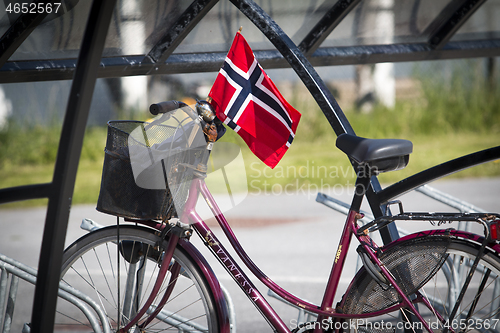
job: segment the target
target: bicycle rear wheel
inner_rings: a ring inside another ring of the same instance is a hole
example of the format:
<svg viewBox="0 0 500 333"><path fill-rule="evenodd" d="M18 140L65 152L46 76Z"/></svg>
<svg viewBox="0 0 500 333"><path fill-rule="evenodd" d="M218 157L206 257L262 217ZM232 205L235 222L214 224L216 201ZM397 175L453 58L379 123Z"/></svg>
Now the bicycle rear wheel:
<svg viewBox="0 0 500 333"><path fill-rule="evenodd" d="M57 307L55 325L55 331L87 332L91 331L114 332L123 327L135 316L149 296L154 285L167 241L163 240L156 235L154 230L148 228L128 225L118 227L114 226L103 228L90 233L74 242L64 253L59 297ZM175 287L163 309L147 327L141 328L141 332L185 331L194 332L219 332L215 302L207 282L197 266L179 245L175 251L170 267L176 263L180 265L180 272L175 280L171 278L173 269L169 271L155 300L148 310L147 315L153 312L170 284L175 283ZM130 331L138 331L139 327L135 326Z"/></svg>
<svg viewBox="0 0 500 333"><path fill-rule="evenodd" d="M463 239L441 236L426 236L419 239L418 247L413 244L411 239L389 249L384 254L387 259L384 263L399 282L409 285L402 287L413 300L419 296L428 300L431 306L427 306L424 302L418 302L418 311L434 332L500 332L500 255L488 247L477 268L454 317L450 318L464 283L480 247L477 243ZM375 281L364 267L357 275L349 290L342 301L342 309L344 313L367 313L385 309L399 301L399 297L393 288ZM426 332L423 326L410 311L398 310L376 318L353 320L348 325L349 330L364 332ZM440 256L445 262L435 264L431 261ZM426 277L423 273L427 268L430 272Z"/></svg>

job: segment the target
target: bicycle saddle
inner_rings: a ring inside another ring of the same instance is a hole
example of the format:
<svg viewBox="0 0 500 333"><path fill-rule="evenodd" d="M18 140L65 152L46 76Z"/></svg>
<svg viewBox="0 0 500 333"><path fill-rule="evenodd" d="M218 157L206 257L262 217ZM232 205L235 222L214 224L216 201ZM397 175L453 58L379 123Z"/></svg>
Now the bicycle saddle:
<svg viewBox="0 0 500 333"><path fill-rule="evenodd" d="M412 151L413 146L411 141L400 139L369 139L349 134L340 134L336 141L336 146L347 155L358 163L364 163L369 165L378 169L378 172L384 172L396 170L404 168L408 163L409 159L409 155Z"/></svg>

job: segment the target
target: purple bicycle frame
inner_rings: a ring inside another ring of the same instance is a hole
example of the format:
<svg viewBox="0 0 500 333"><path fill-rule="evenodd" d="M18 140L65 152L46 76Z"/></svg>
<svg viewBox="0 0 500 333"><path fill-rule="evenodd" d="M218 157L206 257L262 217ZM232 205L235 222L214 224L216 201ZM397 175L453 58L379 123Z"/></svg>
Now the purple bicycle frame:
<svg viewBox="0 0 500 333"><path fill-rule="evenodd" d="M326 287L323 299L320 306L305 301L289 293L274 282L264 273L259 269L246 253L237 239L224 216L207 187L203 179L196 177L192 182L181 220L189 222L208 247L248 297L264 316L271 326L279 332L291 332L282 320L235 261L195 210L199 194L204 198L233 248L247 267L261 282L286 301L307 311L318 314L318 321L326 317L331 317L349 319L373 317L384 314L402 307L408 307L414 311L428 331L432 332L406 295L397 285L388 271L384 271L396 289L403 299L402 303L383 310L364 314L347 314L337 313L332 306L351 240L357 229L356 220L360 217L359 213L351 210L348 215ZM373 254L372 259L379 265L383 266ZM355 236L361 238L369 239L369 236Z"/></svg>

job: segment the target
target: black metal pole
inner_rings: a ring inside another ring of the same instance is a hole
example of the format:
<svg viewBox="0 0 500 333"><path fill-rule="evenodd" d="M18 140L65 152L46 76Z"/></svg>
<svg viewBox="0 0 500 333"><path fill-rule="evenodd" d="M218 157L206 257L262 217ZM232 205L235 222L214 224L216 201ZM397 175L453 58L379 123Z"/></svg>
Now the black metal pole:
<svg viewBox="0 0 500 333"><path fill-rule="evenodd" d="M337 135L344 133L354 134L353 130L340 107L331 93L323 81L313 67L300 50L284 32L264 10L251 0L230 0L234 5L253 22L284 57L300 78L311 93Z"/></svg>
<svg viewBox="0 0 500 333"><path fill-rule="evenodd" d="M61 135L59 148L55 166L51 193L49 200L40 256L31 323L31 332L52 332L54 327L55 312L62 260L62 256L74 186L88 114L97 76L97 72L109 26L116 0L94 0L90 12L85 33L83 38L76 70L71 89Z"/></svg>
<svg viewBox="0 0 500 333"><path fill-rule="evenodd" d="M492 39L485 40L451 41L439 50L434 50L426 43L416 43L380 45L370 45L338 47L321 47L307 58L310 64L315 67L326 66L338 66L360 64L370 64L384 62L410 62L436 60L490 57L500 56L500 39ZM102 58L98 73L98 78L105 78L144 75L161 75L208 72L217 72L224 61L227 51L220 52L176 53L170 55L165 61L153 63L150 56L136 55L126 55ZM0 69L0 83L33 82L72 79L76 68L76 59L65 59L28 60L8 61ZM275 68L289 68L290 64L277 50L253 50L260 64L266 69ZM173 51L172 46L168 46L168 53ZM155 48L160 47L160 43Z"/></svg>
<svg viewBox="0 0 500 333"><path fill-rule="evenodd" d="M0 39L0 67L2 67L5 63L17 49L31 33L43 20L47 15L46 11L43 13L27 13L20 15L17 19L3 35Z"/></svg>
<svg viewBox="0 0 500 333"><path fill-rule="evenodd" d="M195 0L178 19L176 22L146 56L143 62L161 63L165 61L192 30L205 16L218 1L219 0Z"/></svg>
<svg viewBox="0 0 500 333"><path fill-rule="evenodd" d="M299 48L308 56L318 49L322 43L329 35L342 21L357 5L362 0L338 0L327 13L326 12L319 22L314 27L302 41L299 45Z"/></svg>
<svg viewBox="0 0 500 333"><path fill-rule="evenodd" d="M429 39L428 42L429 46L434 49L440 49L444 47L453 36L460 28L473 14L486 0L467 0L459 6L440 27ZM440 19L442 18L441 13L436 20ZM448 14L447 12L442 14Z"/></svg>

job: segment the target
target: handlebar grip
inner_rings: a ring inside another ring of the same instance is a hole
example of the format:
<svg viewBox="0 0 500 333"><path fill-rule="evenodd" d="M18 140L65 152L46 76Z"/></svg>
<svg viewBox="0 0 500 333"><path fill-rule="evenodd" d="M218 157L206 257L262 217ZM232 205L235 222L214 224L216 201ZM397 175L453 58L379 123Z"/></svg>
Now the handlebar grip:
<svg viewBox="0 0 500 333"><path fill-rule="evenodd" d="M167 113L171 111L175 110L186 105L184 103L174 100L170 100L172 101L168 101L152 104L151 104L149 109L150 113L154 115L158 115L160 113Z"/></svg>

